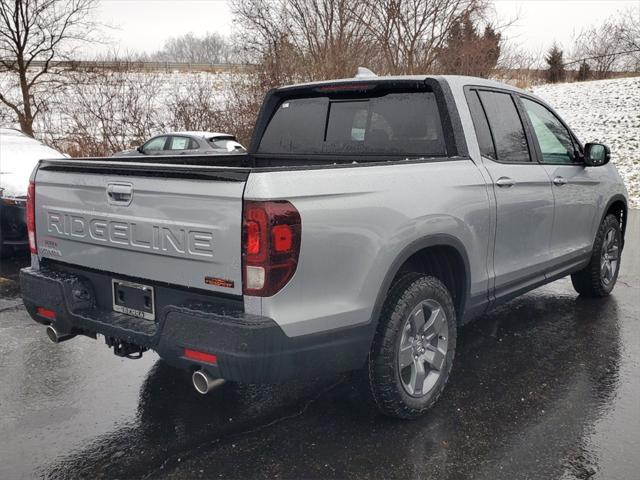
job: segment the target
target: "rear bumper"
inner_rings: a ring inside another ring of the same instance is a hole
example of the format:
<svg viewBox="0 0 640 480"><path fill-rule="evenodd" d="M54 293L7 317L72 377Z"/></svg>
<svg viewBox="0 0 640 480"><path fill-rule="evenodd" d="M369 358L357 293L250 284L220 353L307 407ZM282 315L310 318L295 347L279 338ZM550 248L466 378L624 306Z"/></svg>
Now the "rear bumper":
<svg viewBox="0 0 640 480"><path fill-rule="evenodd" d="M172 302L156 305L156 322L113 312L109 304L111 275L92 271L75 272L70 269L49 269L45 267L37 271L28 268L21 270L20 279L24 303L29 313L35 321L45 324L54 323L57 331L93 336L97 334L155 351L168 363L186 369L206 368L212 376L243 383L273 383L295 378L309 377L361 368L367 357L372 333L369 325L337 332L289 338L272 319L244 313L240 302L231 302L164 286L155 286L157 297L171 298ZM183 356L185 348L217 355L217 365L200 363ZM38 306L55 311L55 320L38 315Z"/></svg>

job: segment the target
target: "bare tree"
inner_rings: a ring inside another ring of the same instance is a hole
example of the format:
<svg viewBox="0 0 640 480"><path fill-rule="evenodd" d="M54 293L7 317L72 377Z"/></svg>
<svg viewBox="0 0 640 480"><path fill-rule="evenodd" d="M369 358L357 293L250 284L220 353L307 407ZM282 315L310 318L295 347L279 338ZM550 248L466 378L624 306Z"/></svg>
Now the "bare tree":
<svg viewBox="0 0 640 480"><path fill-rule="evenodd" d="M0 101L15 113L22 130L29 135L33 135L33 121L44 108L46 85L51 82L52 62L73 50L79 43L88 40L96 25L90 21L91 14L97 4L97 0L0 0L0 71L9 72L15 81L13 88L4 88L0 93Z"/></svg>
<svg viewBox="0 0 640 480"><path fill-rule="evenodd" d="M586 62L595 78L608 78L612 72L621 71L640 71L640 5L614 13L603 22L580 31L575 40L571 64Z"/></svg>
<svg viewBox="0 0 640 480"><path fill-rule="evenodd" d="M500 55L497 67L493 74L495 78L525 89L531 87L531 85L544 81L546 76L545 65L545 51L540 47L536 50L529 50L512 42L501 42Z"/></svg>
<svg viewBox="0 0 640 480"><path fill-rule="evenodd" d="M244 50L254 53L257 60L270 68L279 78L292 76L292 71L303 78L321 79L352 75L358 65L370 66L381 73L427 73L435 70L439 49L444 48L450 29L466 15L482 14L489 4L487 0L364 0L357 2L346 0L232 0L233 9L242 31L240 36Z"/></svg>
<svg viewBox="0 0 640 480"><path fill-rule="evenodd" d="M233 55L231 47L229 43L224 37L217 33L209 33L203 36L199 37L191 33L178 37L172 38L166 41L162 49L151 55L151 60L175 62L196 63L224 63L228 62L232 59Z"/></svg>
<svg viewBox="0 0 640 480"><path fill-rule="evenodd" d="M239 30L237 49L243 57L245 61L260 64L258 74L265 90L281 82L288 81L292 76L292 72L299 63L295 58L296 52L291 37L291 31L284 0L232 0L231 5Z"/></svg>
<svg viewBox="0 0 640 480"><path fill-rule="evenodd" d="M64 95L73 98L73 102L59 102L60 117L56 122L60 131L58 140L50 142L73 156L93 156L108 155L141 144L153 134L162 129L161 117L165 103L162 93L163 80L159 74L138 72L127 70L119 71L100 70L93 72L75 72L65 88Z"/></svg>
<svg viewBox="0 0 640 480"><path fill-rule="evenodd" d="M483 14L489 4L486 0L365 0L364 5L356 7L361 13L361 20L368 26L368 32L382 53L381 64L378 68L381 72L396 74L429 73L434 71L437 66L438 53L445 47L448 36L452 28L467 16Z"/></svg>
<svg viewBox="0 0 640 480"><path fill-rule="evenodd" d="M634 8L630 8L622 13L622 19L620 32L622 49L627 52L625 55L627 69L636 72L640 71L640 4Z"/></svg>
<svg viewBox="0 0 640 480"><path fill-rule="evenodd" d="M212 93L220 89L214 78L207 76L191 75L188 88L181 91L177 91L166 101L168 113L168 126L171 130L194 131L203 131L220 130L219 123L222 112L220 99Z"/></svg>
<svg viewBox="0 0 640 480"><path fill-rule="evenodd" d="M621 27L620 23L617 19L611 18L600 25L591 27L583 30L578 36L576 40L575 49L572 56L576 59L587 59L595 78L607 78L610 74L619 64L620 57L619 54L623 49L621 39Z"/></svg>
<svg viewBox="0 0 640 480"><path fill-rule="evenodd" d="M438 55L447 40L451 28L466 15L481 16L489 6L489 0L316 0L231 0L238 30L236 50L248 61L257 65L254 72L243 84L232 87L228 105L243 106L232 111L243 111L243 117L232 131L239 132L242 139L247 138L258 111L261 99L267 89L286 83L353 76L358 66L366 66L381 74L434 73L438 68ZM225 123L232 126L234 117Z"/></svg>
<svg viewBox="0 0 640 480"><path fill-rule="evenodd" d="M319 78L333 78L351 76L358 66L375 53L367 37L366 22L361 21L363 16L367 18L368 13L355 2L348 0L288 0L288 15L293 32L293 37L307 68L308 76Z"/></svg>
<svg viewBox="0 0 640 480"><path fill-rule="evenodd" d="M354 2L347 0L234 0L232 4L237 21L241 29L239 50L245 52L253 61L261 64L265 83L274 84L299 80L332 78L351 75L372 50L372 46L367 40L366 27L359 19L361 13L355 11Z"/></svg>

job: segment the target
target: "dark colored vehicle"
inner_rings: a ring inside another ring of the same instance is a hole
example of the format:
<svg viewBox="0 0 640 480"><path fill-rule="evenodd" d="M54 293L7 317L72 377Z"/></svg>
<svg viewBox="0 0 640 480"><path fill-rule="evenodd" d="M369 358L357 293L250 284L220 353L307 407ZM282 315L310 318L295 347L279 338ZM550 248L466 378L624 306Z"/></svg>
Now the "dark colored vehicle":
<svg viewBox="0 0 640 480"><path fill-rule="evenodd" d="M10 128L0 128L0 257L7 256L17 251L27 251L28 247L27 230L25 220L25 208L30 175L40 159L49 158L60 158L62 154L18 130Z"/></svg>
<svg viewBox="0 0 640 480"><path fill-rule="evenodd" d="M142 145L135 149L123 151L115 154L114 156L166 155L189 155L212 154L222 155L238 153L246 153L246 149L239 143L233 135L221 133L191 131L193 132L172 132L155 136L150 139Z"/></svg>

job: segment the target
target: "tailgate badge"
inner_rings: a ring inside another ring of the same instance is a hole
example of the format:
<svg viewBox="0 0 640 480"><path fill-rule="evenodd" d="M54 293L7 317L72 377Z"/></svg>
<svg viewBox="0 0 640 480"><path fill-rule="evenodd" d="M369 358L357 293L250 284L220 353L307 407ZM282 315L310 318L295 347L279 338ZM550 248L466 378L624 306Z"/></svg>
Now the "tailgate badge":
<svg viewBox="0 0 640 480"><path fill-rule="evenodd" d="M229 288L234 288L234 281L231 280L207 276L206 278L205 276L205 283L209 285L220 287Z"/></svg>

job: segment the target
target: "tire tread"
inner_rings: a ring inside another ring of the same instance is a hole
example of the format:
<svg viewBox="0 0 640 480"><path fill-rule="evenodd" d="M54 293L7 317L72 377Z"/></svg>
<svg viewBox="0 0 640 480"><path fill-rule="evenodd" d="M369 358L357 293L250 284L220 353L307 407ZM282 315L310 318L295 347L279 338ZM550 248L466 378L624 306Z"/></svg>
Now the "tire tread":
<svg viewBox="0 0 640 480"><path fill-rule="evenodd" d="M583 269L571 275L572 284L577 293L585 297L592 298L600 298L608 296L615 285L617 278L617 274L610 287L605 287L602 283L600 277L600 256L605 234L611 227L615 227L620 236L620 226L617 218L613 214L608 214L599 227L597 232L591 257L589 264ZM617 269L620 269L621 256L622 252L620 248Z"/></svg>
<svg viewBox="0 0 640 480"><path fill-rule="evenodd" d="M449 351L451 355L446 367L443 379L426 403L418 406L414 405L409 405L398 388L403 389L398 383L395 371L395 346L399 332L405 320L404 314L408 304L424 299L424 291L436 292L437 296L446 301L444 307L447 311L447 318L455 324L455 308L450 294L445 286L439 279L417 273L409 273L403 277L391 288L383 307L368 362L368 382L371 395L376 405L381 412L389 416L405 419L411 419L421 416L435 404L441 395L450 373L455 353L455 327L453 335L449 334Z"/></svg>

